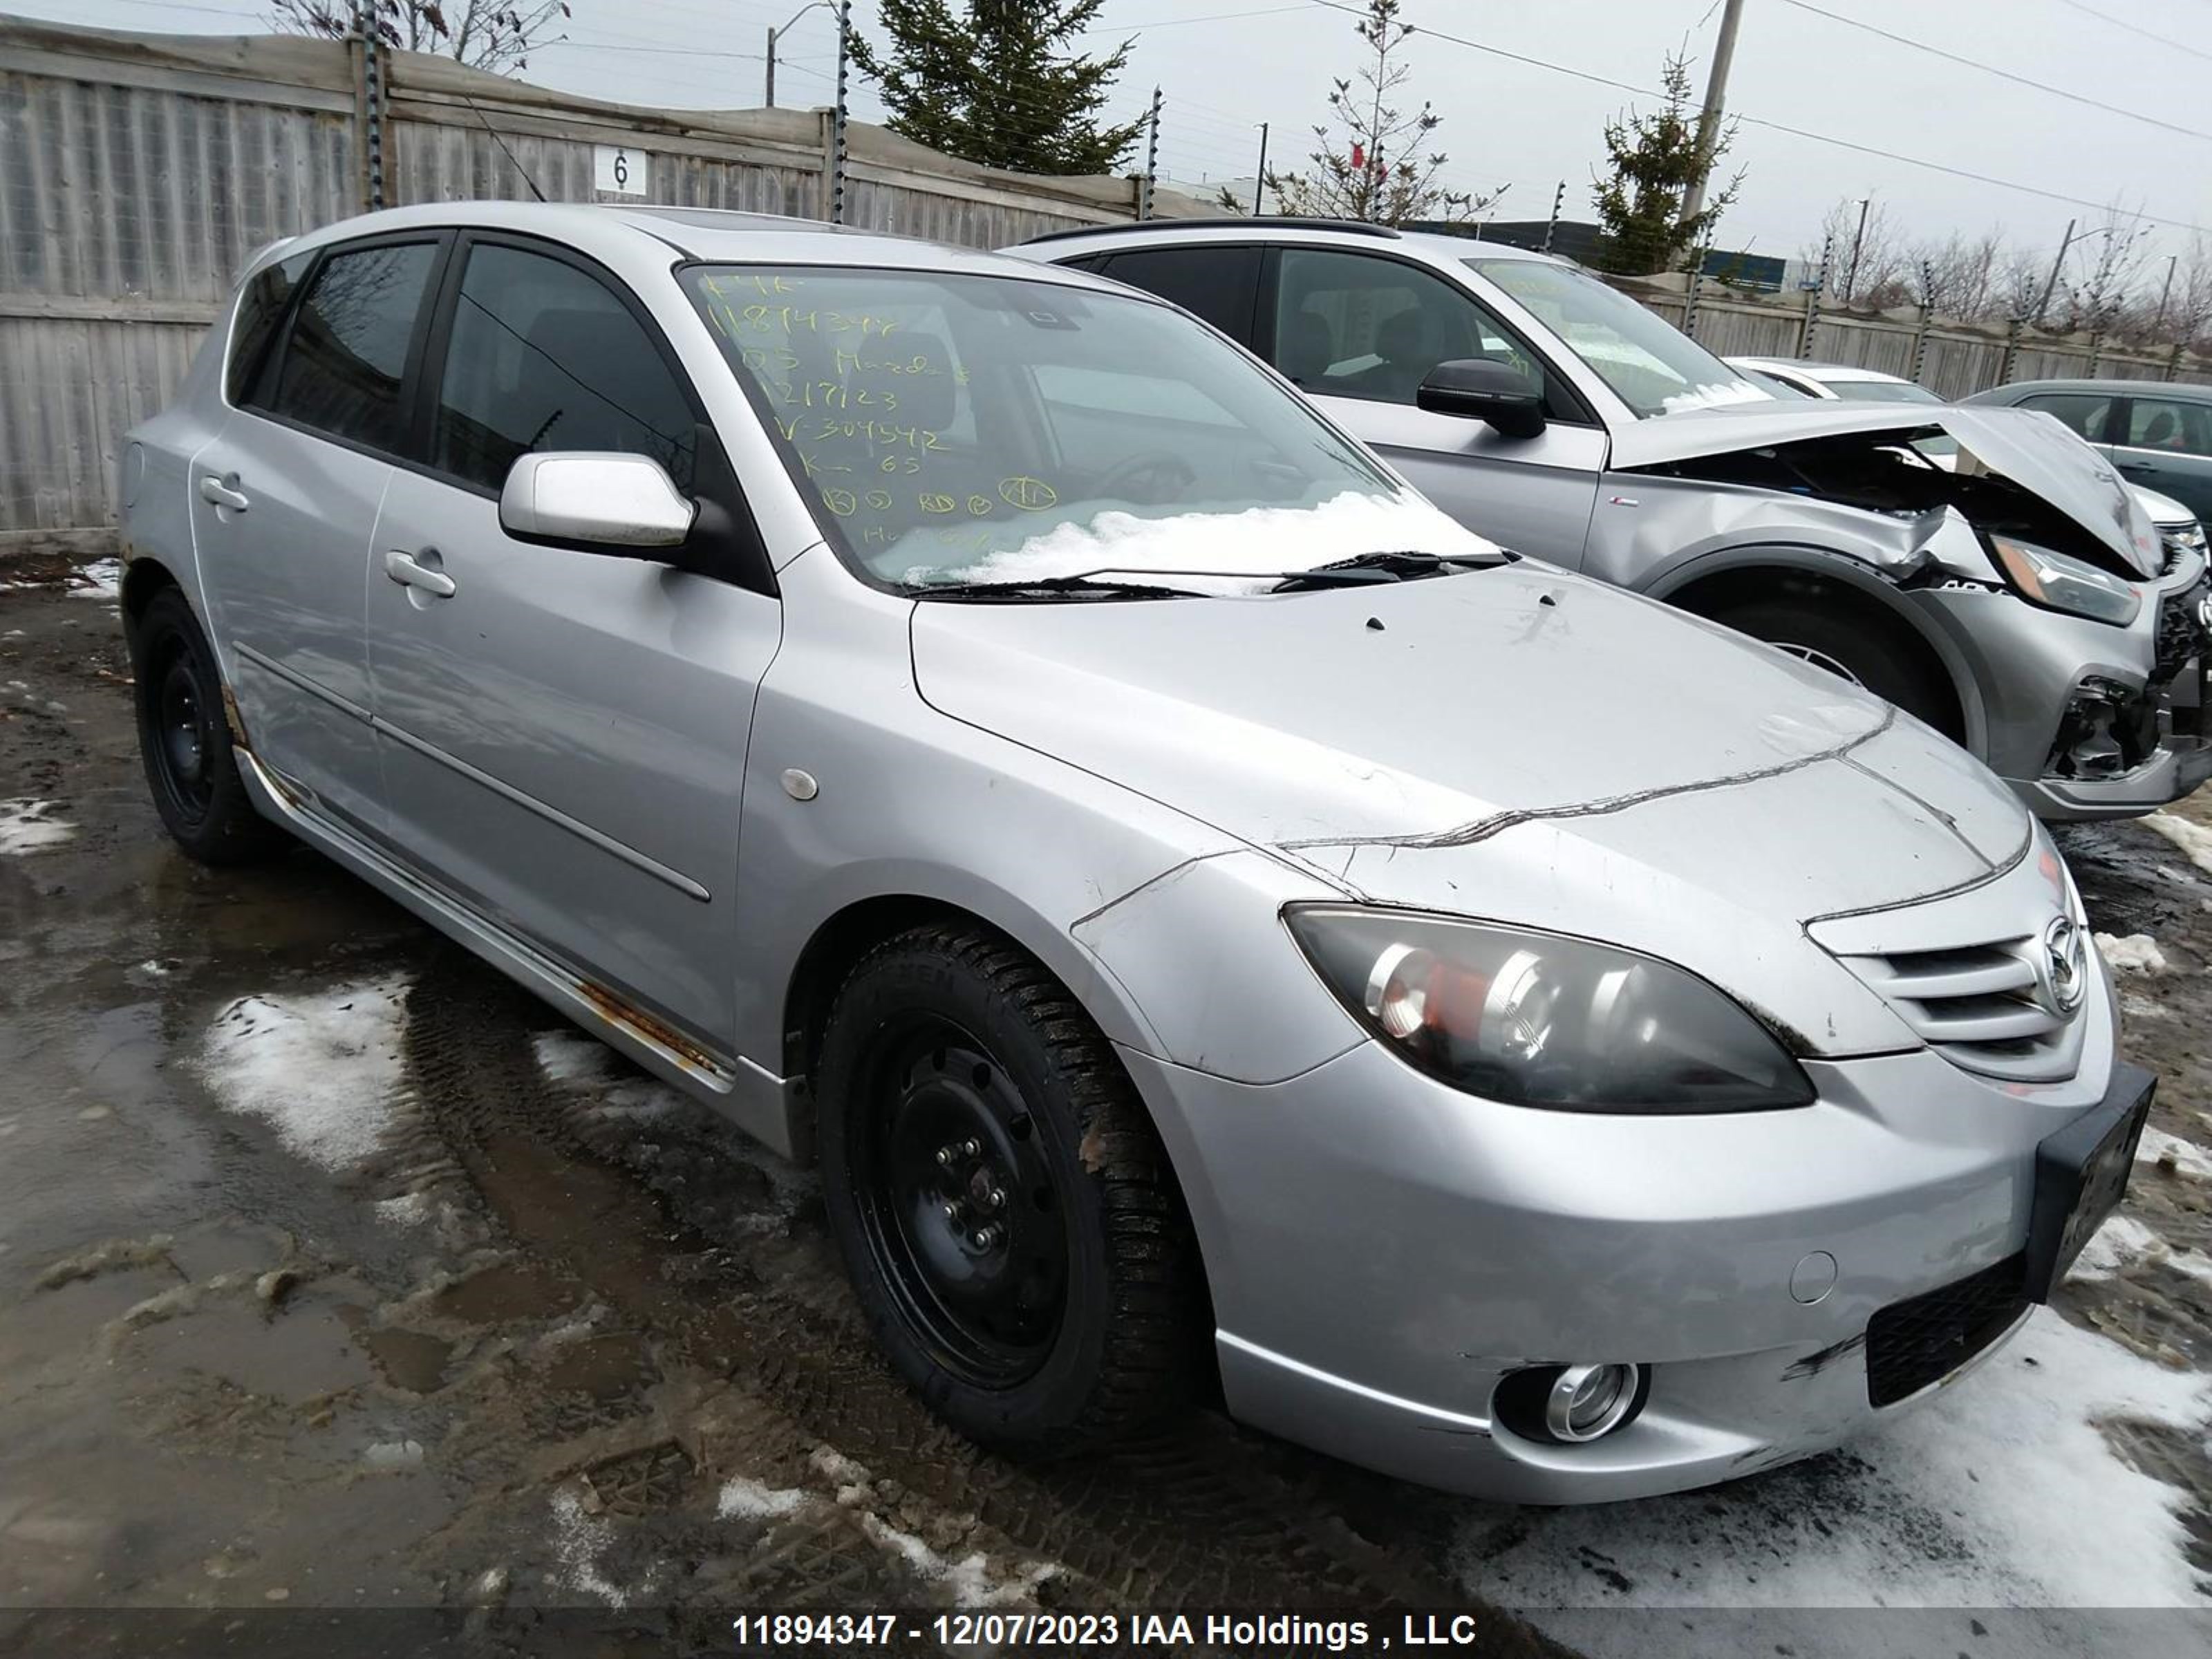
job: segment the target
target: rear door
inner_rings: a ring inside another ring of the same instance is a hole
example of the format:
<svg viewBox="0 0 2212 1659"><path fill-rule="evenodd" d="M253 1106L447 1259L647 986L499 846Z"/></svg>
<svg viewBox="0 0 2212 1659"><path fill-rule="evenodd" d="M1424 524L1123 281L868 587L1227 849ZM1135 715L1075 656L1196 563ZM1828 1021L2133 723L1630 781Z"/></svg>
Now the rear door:
<svg viewBox="0 0 2212 1659"><path fill-rule="evenodd" d="M1607 447L1606 434L1536 354L1469 293L1423 266L1395 258L1331 247L1291 245L1275 249L1261 303L1261 337L1272 362L1340 424L1381 453L1437 504L1474 531L1510 548L1571 568L1580 566ZM1516 368L1545 394L1547 427L1534 439L1507 439L1483 421L1420 410L1414 401L1420 381L1439 362L1486 357Z"/></svg>
<svg viewBox="0 0 2212 1659"><path fill-rule="evenodd" d="M362 617L370 534L393 468L387 457L404 442L408 375L422 349L430 297L448 239L428 231L341 245L270 268L245 295L225 391L234 406L218 436L196 455L191 477L194 534L210 624L254 755L292 789L329 814L373 830L382 816Z"/></svg>
<svg viewBox="0 0 2212 1659"><path fill-rule="evenodd" d="M1195 314L1248 349L1253 345L1264 246L1257 243L1187 246L1179 243L1172 247L1129 249L1111 254L1090 268L1106 276L1148 291Z"/></svg>
<svg viewBox="0 0 2212 1659"><path fill-rule="evenodd" d="M2202 519L2212 516L2212 404L2148 393L2124 398L2115 412L2110 453L2117 467L2131 481L2180 500Z"/></svg>
<svg viewBox="0 0 2212 1659"><path fill-rule="evenodd" d="M427 358L421 463L394 473L376 530L368 586L369 656L394 851L423 874L577 973L713 1049L726 1049L736 979L732 908L741 785L756 690L781 636L777 600L656 562L520 543L501 529L497 497L514 459L533 451L614 451L649 455L691 495L703 411L656 325L617 279L577 255L532 239L469 232L456 252Z"/></svg>

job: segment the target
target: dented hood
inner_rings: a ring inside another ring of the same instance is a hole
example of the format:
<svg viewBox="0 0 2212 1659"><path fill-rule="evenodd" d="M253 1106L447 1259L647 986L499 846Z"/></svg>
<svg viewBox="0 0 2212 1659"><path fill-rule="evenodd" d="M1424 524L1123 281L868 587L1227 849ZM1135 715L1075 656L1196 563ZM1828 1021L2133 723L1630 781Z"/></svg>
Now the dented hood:
<svg viewBox="0 0 2212 1659"><path fill-rule="evenodd" d="M1833 402L1790 403L1778 399L1771 403L1681 412L1644 420L1613 435L1611 464L1616 470L1630 470L1852 433L1881 434L1940 428L1960 443L1962 472L1978 467L2036 496L2093 535L2140 576L2155 575L2162 566L2162 550L2155 528L2118 473L2101 453L2046 412L2012 408Z"/></svg>
<svg viewBox="0 0 2212 1659"><path fill-rule="evenodd" d="M2013 854L2025 830L2021 810L1986 772L1935 735L1838 680L1723 629L1614 589L1526 562L1387 586L1253 598L1025 605L916 604L911 622L915 679L923 699L942 712L1117 782L1249 842L1286 851L1336 875L1359 861L1358 890L1375 897L1463 909L1474 899L1473 872L1514 864L1525 825L1626 842L1680 896L1755 892L1770 921L1905 902ZM1709 837L1674 830L1639 840L1637 812L1659 805L1728 828ZM1787 877L1746 882L1746 851ZM1830 789L1787 787L1817 766Z"/></svg>

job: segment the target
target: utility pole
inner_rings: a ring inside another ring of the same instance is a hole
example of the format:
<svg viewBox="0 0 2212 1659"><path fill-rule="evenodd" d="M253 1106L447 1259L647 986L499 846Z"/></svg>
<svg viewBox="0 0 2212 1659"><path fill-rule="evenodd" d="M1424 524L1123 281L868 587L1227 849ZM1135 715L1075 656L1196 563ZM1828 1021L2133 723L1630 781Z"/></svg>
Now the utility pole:
<svg viewBox="0 0 2212 1659"><path fill-rule="evenodd" d="M1252 213L1255 219L1261 216L1266 179L1266 158L1269 132L1269 123L1259 123L1260 138L1259 156Z"/></svg>
<svg viewBox="0 0 2212 1659"><path fill-rule="evenodd" d="M1703 210L1706 179L1711 167L1724 106L1725 94L1744 0L1726 0L1698 128L1698 170L1686 191L1680 219L1686 223Z"/></svg>
<svg viewBox="0 0 2212 1659"><path fill-rule="evenodd" d="M844 223L848 112L848 84L849 23L849 0L836 0L836 9L838 31L831 167L831 223Z"/></svg>
<svg viewBox="0 0 2212 1659"><path fill-rule="evenodd" d="M830 5L832 0L810 0L781 28L771 27L767 30L765 60L765 87L764 106L775 107L775 76L779 40L810 11Z"/></svg>
<svg viewBox="0 0 2212 1659"><path fill-rule="evenodd" d="M1141 222L1152 217L1153 194L1156 179L1159 125L1162 105L1162 90L1156 85L1152 98L1148 119L1148 135L1146 166L1139 190L1138 218Z"/></svg>
<svg viewBox="0 0 2212 1659"><path fill-rule="evenodd" d="M1552 250L1563 208L1566 181L1562 179L1557 188L1551 212L1543 237L1540 252L1549 253Z"/></svg>
<svg viewBox="0 0 2212 1659"><path fill-rule="evenodd" d="M1854 238L1842 298L1844 304L1848 305L1854 296L1865 228L1871 197L1859 199L1861 210Z"/></svg>
<svg viewBox="0 0 2212 1659"><path fill-rule="evenodd" d="M2057 282L2066 252L2074 239L2077 220L2070 218L2033 317L2033 323L2039 328L2042 326Z"/></svg>

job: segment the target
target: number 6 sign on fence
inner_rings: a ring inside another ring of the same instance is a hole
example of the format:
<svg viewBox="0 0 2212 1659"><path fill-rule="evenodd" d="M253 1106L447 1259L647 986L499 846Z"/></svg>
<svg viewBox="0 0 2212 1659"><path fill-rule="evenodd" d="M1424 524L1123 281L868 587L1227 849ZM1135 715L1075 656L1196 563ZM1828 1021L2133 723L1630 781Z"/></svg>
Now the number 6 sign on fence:
<svg viewBox="0 0 2212 1659"><path fill-rule="evenodd" d="M594 189L598 193L644 198L649 194L649 155L645 152L620 146L594 145Z"/></svg>

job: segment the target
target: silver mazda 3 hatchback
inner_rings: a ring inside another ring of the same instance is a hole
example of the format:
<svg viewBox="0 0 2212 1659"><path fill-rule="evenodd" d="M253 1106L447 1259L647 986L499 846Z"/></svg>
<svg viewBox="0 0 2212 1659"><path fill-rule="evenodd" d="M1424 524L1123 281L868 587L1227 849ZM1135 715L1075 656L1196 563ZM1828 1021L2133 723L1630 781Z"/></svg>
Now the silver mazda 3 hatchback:
<svg viewBox="0 0 2212 1659"><path fill-rule="evenodd" d="M1801 661L1621 590L1502 553L1438 511L1243 351L1174 308L1086 274L788 220L670 210L443 204L347 221L258 255L173 406L128 434L125 605L149 786L175 839L212 863L313 846L775 1149L821 1164L831 1229L889 1358L945 1418L981 1441L1042 1452L1095 1446L1218 1388L1239 1419L1385 1471L1460 1490L1547 1503L1618 1498L1703 1484L1833 1446L1936 1388L2014 1331L2118 1198L2152 1084L2118 1056L2113 990L2051 842L1989 771L1913 719Z"/></svg>

